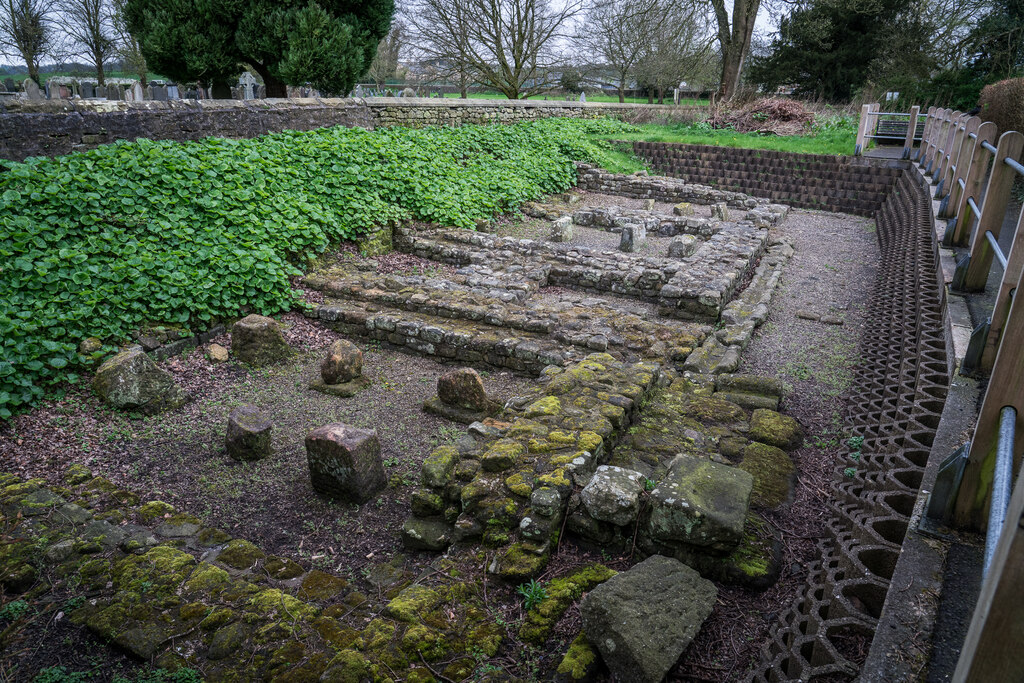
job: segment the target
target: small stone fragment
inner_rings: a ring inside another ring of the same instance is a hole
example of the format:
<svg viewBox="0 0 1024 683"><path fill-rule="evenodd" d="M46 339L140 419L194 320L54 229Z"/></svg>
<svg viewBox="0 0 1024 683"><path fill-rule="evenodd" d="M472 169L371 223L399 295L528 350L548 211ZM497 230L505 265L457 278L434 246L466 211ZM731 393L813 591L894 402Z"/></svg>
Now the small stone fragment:
<svg viewBox="0 0 1024 683"><path fill-rule="evenodd" d="M696 248L697 238L692 235L678 235L671 240L668 250L668 256L672 258L684 258L693 254Z"/></svg>
<svg viewBox="0 0 1024 683"><path fill-rule="evenodd" d="M408 518L403 525L402 536L405 546L410 549L440 551L448 547L452 541L452 531L451 526L441 520L430 519Z"/></svg>
<svg viewBox="0 0 1024 683"><path fill-rule="evenodd" d="M157 366L141 349L135 348L117 354L102 364L92 381L93 390L107 403L117 409L140 412L150 415L181 406L186 400L186 393L176 385L171 375Z"/></svg>
<svg viewBox="0 0 1024 683"><path fill-rule="evenodd" d="M210 361L214 363L223 363L229 361L229 353L228 349L221 345L216 343L211 343L207 349L207 355Z"/></svg>
<svg viewBox="0 0 1024 683"><path fill-rule="evenodd" d="M329 350L328 355L321 365L321 375L325 384L332 385L350 381L362 375L363 354L361 350L349 341L340 339L333 342Z"/></svg>
<svg viewBox="0 0 1024 683"><path fill-rule="evenodd" d="M581 498L588 513L596 520L609 522L618 526L625 526L633 523L636 519L640 506L640 495L643 488L644 477L639 472L614 466L601 465L581 493Z"/></svg>
<svg viewBox="0 0 1024 683"><path fill-rule="evenodd" d="M305 442L312 486L318 492L331 497L350 502L365 503L386 485L386 477L380 455L380 444L375 430L364 430L336 422L319 428L307 435Z"/></svg>
<svg viewBox="0 0 1024 683"><path fill-rule="evenodd" d="M590 643L594 645L617 680L626 683L655 683L660 682L689 645L714 607L718 591L712 582L702 578L697 571L674 559L658 555L653 555L630 569L611 578L590 591L581 602L583 631Z"/></svg>
<svg viewBox="0 0 1024 683"><path fill-rule="evenodd" d="M79 346L79 353L84 356L89 356L100 351L103 345L102 341L96 337L89 337L82 341Z"/></svg>
<svg viewBox="0 0 1024 683"><path fill-rule="evenodd" d="M825 315L820 318L820 321L825 324L840 326L844 325L844 320L842 317L831 315Z"/></svg>
<svg viewBox="0 0 1024 683"><path fill-rule="evenodd" d="M655 200L651 198L646 199L642 200L642 208L647 211L653 210L655 206Z"/></svg>
<svg viewBox="0 0 1024 683"><path fill-rule="evenodd" d="M447 405L478 411L486 411L490 408L491 402L486 393L482 379L477 371L471 368L463 367L445 373L438 380L437 386L439 399Z"/></svg>
<svg viewBox="0 0 1024 683"><path fill-rule="evenodd" d="M729 221L729 214L728 205L724 202L718 202L711 205L711 214L712 218L721 221Z"/></svg>
<svg viewBox="0 0 1024 683"><path fill-rule="evenodd" d="M279 324L273 318L252 314L235 323L232 329L231 349L237 359L252 366L263 366L283 361L292 356L292 351L286 342Z"/></svg>
<svg viewBox="0 0 1024 683"><path fill-rule="evenodd" d="M694 215L694 210L691 204L686 202L682 202L677 204L673 208L673 214L679 216L690 216Z"/></svg>
<svg viewBox="0 0 1024 683"><path fill-rule="evenodd" d="M257 407L249 405L244 405L234 409L229 416L226 439L226 449L229 456L236 460L243 461L253 461L263 459L272 453L271 438L272 422Z"/></svg>
<svg viewBox="0 0 1024 683"><path fill-rule="evenodd" d="M551 242L570 242L573 238L573 220L571 216L563 216L554 222L550 236Z"/></svg>
<svg viewBox="0 0 1024 683"><path fill-rule="evenodd" d="M820 320L820 315L811 311L803 309L799 309L795 314L797 318L813 321L816 321Z"/></svg>

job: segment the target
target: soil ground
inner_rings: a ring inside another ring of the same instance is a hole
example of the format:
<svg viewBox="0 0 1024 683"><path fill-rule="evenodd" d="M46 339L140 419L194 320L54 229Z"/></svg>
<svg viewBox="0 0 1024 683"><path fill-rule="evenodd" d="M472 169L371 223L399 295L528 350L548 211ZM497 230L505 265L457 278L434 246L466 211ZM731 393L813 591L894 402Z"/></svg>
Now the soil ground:
<svg viewBox="0 0 1024 683"><path fill-rule="evenodd" d="M286 317L288 341L302 352L289 364L262 371L208 361L201 348L161 363L194 397L183 409L149 418L127 416L104 408L85 386L69 388L68 394L0 427L0 458L4 470L57 482L60 471L77 461L146 499L164 500L264 549L343 576L371 595L380 590L366 581L365 572L376 564L395 561L417 575L428 574L437 555L404 551L398 534L424 457L437 445L456 439L463 427L422 412L422 402L434 394L437 377L449 367L432 360L353 339L364 351L364 371L373 387L347 400L309 391L327 345L338 336L318 323L292 313ZM799 470L797 491L791 507L767 518L778 530L786 551L781 580L762 594L721 585L718 607L669 678L675 681L730 681L739 679L756 660L771 623L798 595L824 525L825 501L842 438L841 415L878 255L873 222L849 216L795 210L776 232L791 239L796 249L772 305L772 313L744 355L744 371L781 377L790 387L783 409L803 423L808 440L794 455ZM359 508L327 501L312 493L302 439L311 428L336 421L378 430L390 486L374 501ZM66 622L41 624L25 631L18 650L0 654L0 680L32 680L27 674L60 664L79 670L92 666L96 675L83 680L108 680L137 666ZM523 611L513 588L491 582L490 603L494 616L508 623L509 638L493 664L511 676L547 680L580 625L578 605L568 611L543 649L528 649L513 638ZM236 463L226 456L223 445L228 412L246 402L267 410L274 423L274 456L258 463ZM541 580L557 576L580 564L599 561L621 570L631 565L631 557L583 550L564 540ZM521 393L534 381L528 377L492 372L482 374L490 393L503 400ZM499 234L536 237L549 230L549 222L518 219L499 224ZM580 245L618 247L618 234L575 227ZM397 254L381 261L383 273L428 267ZM455 559L465 565L465 575L487 581L479 555L467 554ZM797 317L797 312L842 317L842 326ZM549 287L541 296L574 297L580 293ZM604 203L604 197L589 196L578 205ZM669 244L666 238L648 238L648 245ZM636 312L636 301L617 301ZM15 675L10 668L15 661L23 665ZM215 341L229 346L227 335Z"/></svg>

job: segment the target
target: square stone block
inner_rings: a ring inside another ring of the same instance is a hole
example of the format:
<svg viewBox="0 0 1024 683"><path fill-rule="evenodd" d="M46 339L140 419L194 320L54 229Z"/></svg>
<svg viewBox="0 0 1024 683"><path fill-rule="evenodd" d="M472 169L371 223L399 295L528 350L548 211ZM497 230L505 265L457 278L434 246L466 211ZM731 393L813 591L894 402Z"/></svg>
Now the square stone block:
<svg viewBox="0 0 1024 683"><path fill-rule="evenodd" d="M364 430L336 422L319 428L307 435L305 442L312 486L318 492L329 497L349 502L363 503L369 500L387 484L380 453L380 444L375 430Z"/></svg>

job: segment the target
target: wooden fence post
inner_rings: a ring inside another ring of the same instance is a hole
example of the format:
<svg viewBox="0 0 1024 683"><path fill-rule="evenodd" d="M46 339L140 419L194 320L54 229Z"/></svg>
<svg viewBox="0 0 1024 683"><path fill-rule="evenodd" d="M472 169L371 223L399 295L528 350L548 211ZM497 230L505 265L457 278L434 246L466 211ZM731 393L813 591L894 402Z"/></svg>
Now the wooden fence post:
<svg viewBox="0 0 1024 683"><path fill-rule="evenodd" d="M964 280L963 292L983 291L987 281L993 255L991 246L985 236L986 232L992 232L994 237L998 239L1005 214L1016 172L1004 163L1005 158L1019 158L1024 150L1024 134L1016 131L1008 131L1000 137L985 194L978 225L972 236L969 250L970 260Z"/></svg>
<svg viewBox="0 0 1024 683"><path fill-rule="evenodd" d="M982 122L978 116L969 117L965 125L962 141L950 178L950 182L946 196L940 207L939 218L948 218L956 215L952 212L959 204L962 192L959 180L965 180L970 167L971 160L977 143L977 132Z"/></svg>
<svg viewBox="0 0 1024 683"><path fill-rule="evenodd" d="M946 197L950 191L950 186L965 140L968 140L965 133L967 124L971 117L966 114L961 114L954 123L954 133L950 147L949 153L944 161L936 190L936 198Z"/></svg>
<svg viewBox="0 0 1024 683"><path fill-rule="evenodd" d="M1015 235L1007 257L1007 265L1000 284L990 318L990 327L979 365L979 369L985 372L991 372L1001 343L1005 336L1004 331L1014 297L1024 298L1024 291L1018 290L1011 295L1024 273L1024 210L1018 218ZM1024 343L1023 339L1011 339L1009 343L1019 344Z"/></svg>
<svg viewBox="0 0 1024 683"><path fill-rule="evenodd" d="M1012 406L1016 409L1014 471L1020 466L1024 432L1024 345L1019 340L1024 339L1024 278L1018 278L1016 284L1018 295L1013 298L1002 335L1003 342L999 346L989 384L985 394L970 446L967 462L955 505L954 522L956 527L980 530L985 528L990 501L1000 414L1004 406Z"/></svg>
<svg viewBox="0 0 1024 683"><path fill-rule="evenodd" d="M925 167L927 156L934 134L934 130L936 119L937 108L933 106L928 109L920 148L917 156L916 161L921 170Z"/></svg>
<svg viewBox="0 0 1024 683"><path fill-rule="evenodd" d="M917 127L918 120L920 112L920 106L916 105L911 108L907 131L902 158L909 159L915 142L914 138Z"/></svg>
<svg viewBox="0 0 1024 683"><path fill-rule="evenodd" d="M996 125L992 122L984 122L978 127L977 138L965 180L965 187L952 214L956 219L956 224L949 243L954 246L963 246L970 237L970 230L973 219L973 211L967 202L968 198L973 197L976 203L981 200L983 184L988 170L988 163L991 153L983 147L982 142L994 144L998 130Z"/></svg>
<svg viewBox="0 0 1024 683"><path fill-rule="evenodd" d="M984 580L980 593L952 680L956 683L971 682L1024 681L1024 648L1019 647L1024 638L1024 611L1020 607L1020 597L1024 587L1024 490L1024 476L1018 476L1011 498L1005 524L996 547L989 571Z"/></svg>
<svg viewBox="0 0 1024 683"><path fill-rule="evenodd" d="M864 150L865 146L867 131L867 125L871 110L871 105L865 104L862 106L855 144L854 156L860 156Z"/></svg>
<svg viewBox="0 0 1024 683"><path fill-rule="evenodd" d="M940 146L931 175L933 179L940 180L949 158L952 145L955 138L958 122L961 113L958 111L954 111L949 116L945 124L942 135L939 141Z"/></svg>
<svg viewBox="0 0 1024 683"><path fill-rule="evenodd" d="M935 159L938 154L941 141L948 117L951 111L947 109L941 109L936 112L936 120L933 127L927 156L925 160L924 175L931 175L934 168Z"/></svg>

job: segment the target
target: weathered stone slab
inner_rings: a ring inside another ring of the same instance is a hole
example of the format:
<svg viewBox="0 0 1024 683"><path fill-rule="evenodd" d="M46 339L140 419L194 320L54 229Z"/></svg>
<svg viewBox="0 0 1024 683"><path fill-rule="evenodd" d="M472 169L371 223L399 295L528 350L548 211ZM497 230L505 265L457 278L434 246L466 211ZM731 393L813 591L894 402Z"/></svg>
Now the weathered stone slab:
<svg viewBox="0 0 1024 683"><path fill-rule="evenodd" d="M675 559L654 555L634 567L611 578L587 593L581 604L584 634L597 649L617 680L626 683L657 683L661 681L700 630L702 624L712 611L718 592L712 582L702 578L696 571Z"/></svg>
<svg viewBox="0 0 1024 683"><path fill-rule="evenodd" d="M363 355L361 350L348 340L334 340L329 349L328 354L321 366L321 376L325 385L332 385L349 382L362 376Z"/></svg>
<svg viewBox="0 0 1024 683"><path fill-rule="evenodd" d="M803 439L803 431L799 424L791 417L766 409L757 409L752 413L749 437L753 440L773 446L786 449L791 449L797 447Z"/></svg>
<svg viewBox="0 0 1024 683"><path fill-rule="evenodd" d="M336 422L319 428L307 435L305 442L312 486L319 493L346 501L363 503L369 500L387 484L380 454L380 444L375 430L364 430Z"/></svg>
<svg viewBox="0 0 1024 683"><path fill-rule="evenodd" d="M92 388L106 403L118 409L153 414L178 407L184 403L187 397L184 391L177 386L169 373L161 369L139 347L119 353L101 365L92 381Z"/></svg>
<svg viewBox="0 0 1024 683"><path fill-rule="evenodd" d="M651 513L648 523L648 532L655 541L668 544L681 542L722 551L732 549L740 542L753 486L753 476L743 470L713 462L702 457L681 454L672 461L666 475L651 493Z"/></svg>

